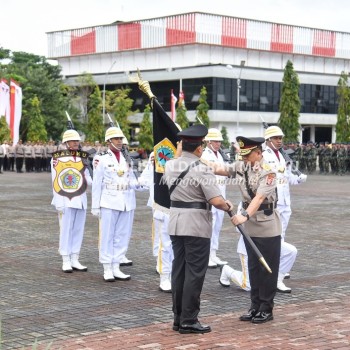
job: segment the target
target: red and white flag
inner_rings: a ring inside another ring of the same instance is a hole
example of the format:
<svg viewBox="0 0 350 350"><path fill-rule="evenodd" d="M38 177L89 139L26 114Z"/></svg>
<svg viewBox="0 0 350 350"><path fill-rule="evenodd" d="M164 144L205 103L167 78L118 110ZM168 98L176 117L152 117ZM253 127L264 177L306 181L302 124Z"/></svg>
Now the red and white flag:
<svg viewBox="0 0 350 350"><path fill-rule="evenodd" d="M17 144L19 139L19 130L22 113L22 90L17 82L11 79L10 86L10 110L9 127L11 131L11 136L13 144Z"/></svg>
<svg viewBox="0 0 350 350"><path fill-rule="evenodd" d="M180 91L179 96L179 100L178 104L181 106L183 105L185 108L185 99L184 92L182 91Z"/></svg>
<svg viewBox="0 0 350 350"><path fill-rule="evenodd" d="M5 115L5 119L9 125L10 117L10 89L7 83L7 80L3 79L1 79L0 84L0 117Z"/></svg>
<svg viewBox="0 0 350 350"><path fill-rule="evenodd" d="M174 122L176 118L176 105L177 99L173 92L173 89L171 89L171 118Z"/></svg>

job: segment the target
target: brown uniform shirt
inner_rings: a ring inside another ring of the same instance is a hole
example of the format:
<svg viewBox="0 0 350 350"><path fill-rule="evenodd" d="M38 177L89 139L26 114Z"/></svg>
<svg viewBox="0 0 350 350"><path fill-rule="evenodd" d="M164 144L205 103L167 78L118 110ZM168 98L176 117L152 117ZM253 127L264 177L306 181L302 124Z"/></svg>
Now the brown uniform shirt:
<svg viewBox="0 0 350 350"><path fill-rule="evenodd" d="M251 202L252 199L248 192L245 177L245 170L247 171L249 186L254 194L258 193L266 197L263 204L275 203L277 200L275 173L269 165L262 160L257 166L247 168L244 163L240 161L236 162L229 166L229 172L232 177L236 178L242 197L243 202ZM259 210L246 221L243 226L250 237L272 237L280 235L282 231L280 217L277 209L274 209L270 215L263 210Z"/></svg>
<svg viewBox="0 0 350 350"><path fill-rule="evenodd" d="M206 202L215 197L221 196L221 192L216 183L216 177L210 168L201 162L198 166L191 168L184 178L176 187L170 197L172 201L191 202ZM211 238L212 230L212 213L209 209L177 208L170 207L170 214L168 230L170 235L187 236L191 236L207 238ZM166 163L164 176L167 186L170 188L179 175L192 163L196 162L199 158L189 152L183 151L181 158L171 160Z"/></svg>

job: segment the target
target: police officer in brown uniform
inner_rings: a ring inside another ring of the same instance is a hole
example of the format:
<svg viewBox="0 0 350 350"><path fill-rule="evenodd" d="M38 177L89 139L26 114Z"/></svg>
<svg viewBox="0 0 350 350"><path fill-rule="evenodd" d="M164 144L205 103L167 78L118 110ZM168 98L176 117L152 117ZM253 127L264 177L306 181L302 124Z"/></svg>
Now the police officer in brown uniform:
<svg viewBox="0 0 350 350"><path fill-rule="evenodd" d="M243 224L245 230L262 254L273 273L269 273L262 267L249 243L245 241L248 257L248 262L249 276L251 287L251 305L248 312L240 317L240 321L250 321L254 323L263 323L273 319L273 313L274 299L277 289L277 284L280 258L281 244L281 224L279 214L276 208L277 200L276 183L275 179L276 175L270 166L264 162L262 154L262 145L266 140L260 137L256 138L247 138L242 136L238 136L237 141L240 147L240 151L243 161L238 161L231 165L227 169L226 175L236 178L243 200L243 207L239 214L233 216L232 221L235 225ZM225 175L225 172L216 169L216 174Z"/></svg>
<svg viewBox="0 0 350 350"><path fill-rule="evenodd" d="M212 223L211 204L219 209L226 210L232 208L232 204L221 196L221 192L216 183L216 178L212 170L199 160L204 150L203 140L209 130L203 125L194 125L178 133L182 141L182 153L181 157L166 162L164 177L166 183L169 188L171 202L170 207L170 216L168 230L172 243L174 255L171 278L174 320L173 329L182 333L206 333L212 331L209 326L200 324L198 317L200 309L200 297L208 264L210 249L210 241L212 230Z"/></svg>

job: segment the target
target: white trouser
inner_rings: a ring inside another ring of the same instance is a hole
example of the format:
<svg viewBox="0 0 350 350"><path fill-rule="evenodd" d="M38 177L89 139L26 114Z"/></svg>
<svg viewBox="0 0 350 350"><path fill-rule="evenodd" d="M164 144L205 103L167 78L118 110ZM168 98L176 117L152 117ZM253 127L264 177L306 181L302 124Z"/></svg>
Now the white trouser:
<svg viewBox="0 0 350 350"><path fill-rule="evenodd" d="M280 261L279 272L284 274L289 273L293 266L296 259L297 253L297 248L293 245L286 242L282 238L281 245L281 250ZM248 282L249 284L248 265L248 259L245 246L244 240L241 236L238 242L237 251L239 253L241 260L242 269L243 273L246 268L246 273L248 277ZM246 259L242 259L243 256Z"/></svg>
<svg viewBox="0 0 350 350"><path fill-rule="evenodd" d="M168 233L169 215L158 210L154 210L153 220L154 230L159 238L159 245L158 243L159 248L157 254L157 271L161 274L170 274L172 269L173 254L172 245L170 237Z"/></svg>
<svg viewBox="0 0 350 350"><path fill-rule="evenodd" d="M243 254L239 254L241 263L242 271L234 270L231 275L231 280L237 285L243 289L249 292L251 288L250 284L248 266L248 256Z"/></svg>
<svg viewBox="0 0 350 350"><path fill-rule="evenodd" d="M285 238L286 232L292 211L290 205L283 205L277 204L277 208L280 214L282 229L281 236L283 241Z"/></svg>
<svg viewBox="0 0 350 350"><path fill-rule="evenodd" d="M293 266L296 259L297 253L297 249L294 245L287 243L286 242L282 240L281 245L281 252L280 261L279 272L283 274L289 273Z"/></svg>
<svg viewBox="0 0 350 350"><path fill-rule="evenodd" d="M87 210L83 209L65 208L65 209L63 214L58 213L59 219L60 228L59 251L59 255L64 255L79 254L81 247L83 239L85 223L86 219L86 211Z"/></svg>
<svg viewBox="0 0 350 350"><path fill-rule="evenodd" d="M100 228L99 251L99 262L103 264L115 263L119 264L122 257L126 254L131 236L131 229L133 222L134 210L126 211L119 211L105 208L101 208Z"/></svg>
<svg viewBox="0 0 350 350"><path fill-rule="evenodd" d="M159 230L155 228L154 215L155 210L153 210L152 215L153 218L152 223L152 253L154 257L158 257L159 245L160 239L159 234Z"/></svg>
<svg viewBox="0 0 350 350"><path fill-rule="evenodd" d="M213 207L212 212L212 230L211 245L210 250L218 250L219 246L219 237L223 222L225 212L222 210L217 209Z"/></svg>

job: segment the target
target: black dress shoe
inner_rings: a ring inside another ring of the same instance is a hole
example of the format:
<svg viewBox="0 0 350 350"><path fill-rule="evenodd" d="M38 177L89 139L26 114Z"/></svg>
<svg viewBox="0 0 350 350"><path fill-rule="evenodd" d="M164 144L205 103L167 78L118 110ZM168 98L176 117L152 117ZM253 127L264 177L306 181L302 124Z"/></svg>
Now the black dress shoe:
<svg viewBox="0 0 350 350"><path fill-rule="evenodd" d="M129 262L122 262L118 265L123 266L132 266L133 264L133 262L131 261Z"/></svg>
<svg viewBox="0 0 350 350"><path fill-rule="evenodd" d="M239 319L242 321L252 321L252 320L258 312L256 309L249 309L248 313L247 314L243 314Z"/></svg>
<svg viewBox="0 0 350 350"><path fill-rule="evenodd" d="M268 321L273 320L273 316L272 312L267 312L261 311L263 312L258 312L252 320L252 323L257 323L255 324L264 323Z"/></svg>
<svg viewBox="0 0 350 350"><path fill-rule="evenodd" d="M173 325L172 329L175 331L179 331L179 323L174 322Z"/></svg>
<svg viewBox="0 0 350 350"><path fill-rule="evenodd" d="M197 333L199 334L211 332L211 330L210 326L206 325L202 325L198 322L197 322L193 324L182 324L179 328L179 333L184 334Z"/></svg>

